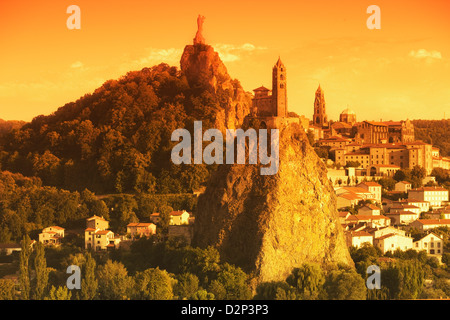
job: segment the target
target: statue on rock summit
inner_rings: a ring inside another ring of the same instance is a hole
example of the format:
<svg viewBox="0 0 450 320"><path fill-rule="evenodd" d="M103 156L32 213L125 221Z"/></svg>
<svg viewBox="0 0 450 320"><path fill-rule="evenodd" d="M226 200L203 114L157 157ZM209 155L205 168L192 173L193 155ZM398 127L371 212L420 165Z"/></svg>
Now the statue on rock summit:
<svg viewBox="0 0 450 320"><path fill-rule="evenodd" d="M205 20L205 17L201 15L199 15L197 19L198 30L194 39L194 45L199 44L206 44L205 41L205 39L202 34L203 28L203 24Z"/></svg>

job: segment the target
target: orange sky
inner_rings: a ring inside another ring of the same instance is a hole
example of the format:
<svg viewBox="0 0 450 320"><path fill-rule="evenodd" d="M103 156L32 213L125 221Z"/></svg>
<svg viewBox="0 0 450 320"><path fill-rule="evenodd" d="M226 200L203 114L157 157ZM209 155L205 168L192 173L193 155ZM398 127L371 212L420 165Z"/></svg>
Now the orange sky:
<svg viewBox="0 0 450 320"><path fill-rule="evenodd" d="M213 45L220 54L231 76L240 80L245 89L249 91L262 85L271 88L271 69L279 54L287 68L288 84L288 109L312 118L314 93L319 84L324 90L329 118L336 120L343 109L349 107L357 112L358 120L440 119L450 116L450 1L444 0L387 0L320 0L198 1L174 0L162 1L40 0L0 1L0 119L20 119L29 121L38 114L49 114L66 103L74 100L100 86L105 80L118 78L128 72L164 62L177 66L184 46L191 43L196 31L196 18L199 13L205 15L204 33L207 43ZM381 9L381 30L369 30L366 26L367 6L377 4ZM81 9L81 30L68 30L66 7L76 3Z"/></svg>

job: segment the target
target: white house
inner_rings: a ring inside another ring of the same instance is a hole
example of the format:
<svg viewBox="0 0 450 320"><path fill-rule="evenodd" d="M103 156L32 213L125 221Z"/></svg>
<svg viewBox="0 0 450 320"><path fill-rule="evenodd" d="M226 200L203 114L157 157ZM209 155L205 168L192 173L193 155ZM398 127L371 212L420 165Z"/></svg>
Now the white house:
<svg viewBox="0 0 450 320"><path fill-rule="evenodd" d="M371 193L374 194L374 198L376 202L380 203L381 201L382 190L382 186L379 184L375 182L371 181L368 181L360 183L356 186L365 189Z"/></svg>
<svg viewBox="0 0 450 320"><path fill-rule="evenodd" d="M412 189L408 191L408 199L415 199L429 202L431 207L442 207L446 201L448 203L448 195L449 193L447 189L440 187L420 187L422 188Z"/></svg>
<svg viewBox="0 0 450 320"><path fill-rule="evenodd" d="M413 248L418 251L424 250L428 253L426 254L435 255L442 255L443 251L444 242L442 238L435 234L431 232L419 240L414 242L413 244Z"/></svg>
<svg viewBox="0 0 450 320"><path fill-rule="evenodd" d="M51 226L44 228L40 234L39 235L39 242L43 243L45 245L52 245L57 246L61 244L61 239L64 238L64 233L65 229L61 227L57 226Z"/></svg>
<svg viewBox="0 0 450 320"><path fill-rule="evenodd" d="M380 215L381 213L381 208L378 207L372 204L367 204L362 207L358 209L358 214L363 215Z"/></svg>
<svg viewBox="0 0 450 320"><path fill-rule="evenodd" d="M358 248L364 243L368 243L372 245L373 243L373 236L369 233L365 231L348 231L350 232L346 232L346 236L347 244L348 247L354 246Z"/></svg>
<svg viewBox="0 0 450 320"><path fill-rule="evenodd" d="M418 219L409 224L411 225L410 226L417 229L421 231L427 230L439 227L444 226L450 227L450 219Z"/></svg>
<svg viewBox="0 0 450 320"><path fill-rule="evenodd" d="M391 234L384 235L378 238L374 238L374 246L378 247L382 252L384 254L389 251L395 252L398 249L405 251L413 248L413 238L402 235L393 233Z"/></svg>
<svg viewBox="0 0 450 320"><path fill-rule="evenodd" d="M395 184L395 191L398 191L406 193L412 188L412 184L410 182L404 181L400 181Z"/></svg>
<svg viewBox="0 0 450 320"><path fill-rule="evenodd" d="M416 220L419 219L419 214L411 211L406 210L404 211L400 211L385 213L386 217L389 217L391 220L391 224L394 225L407 225Z"/></svg>

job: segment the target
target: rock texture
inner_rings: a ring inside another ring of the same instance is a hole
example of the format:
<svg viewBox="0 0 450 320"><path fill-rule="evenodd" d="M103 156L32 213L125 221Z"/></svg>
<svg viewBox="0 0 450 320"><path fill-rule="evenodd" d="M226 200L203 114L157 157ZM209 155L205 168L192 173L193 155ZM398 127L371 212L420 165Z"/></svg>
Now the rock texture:
<svg viewBox="0 0 450 320"><path fill-rule="evenodd" d="M205 89L216 95L220 96L220 101L222 108L216 115L215 127L224 132L226 128L231 129L239 127L243 122L245 116L250 113L252 95L244 90L238 81L231 78L227 71L226 67L221 60L218 54L211 46L204 44L186 45L180 61L181 70L185 75L191 87Z"/></svg>
<svg viewBox="0 0 450 320"><path fill-rule="evenodd" d="M326 174L326 168L307 141L306 135L299 125L293 123L288 127L280 130L280 167L278 173L272 176L261 176L259 165L221 165L216 173L211 178L204 194L199 197L193 243L201 247L212 245L217 247L223 259L240 267L252 276L255 284L260 282L285 280L292 270L305 262L315 262L325 266L338 263L353 265L344 240L343 232L338 219L335 194Z"/></svg>

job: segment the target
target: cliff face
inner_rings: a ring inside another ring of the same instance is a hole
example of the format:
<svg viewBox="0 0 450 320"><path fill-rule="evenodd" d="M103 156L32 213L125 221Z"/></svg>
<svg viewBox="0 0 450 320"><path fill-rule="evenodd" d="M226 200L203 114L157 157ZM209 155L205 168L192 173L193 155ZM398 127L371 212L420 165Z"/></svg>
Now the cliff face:
<svg viewBox="0 0 450 320"><path fill-rule="evenodd" d="M241 267L253 277L257 282L285 280L292 270L305 262L315 262L324 266L335 263L353 264L344 241L343 231L338 220L335 195L333 189L326 176L326 168L307 141L306 135L299 125L294 124L280 131L279 153L280 165L278 173L271 176L261 176L259 165L222 165L209 181L206 191L199 199L194 234L194 244L203 247L210 245L217 247L223 259Z"/></svg>
<svg viewBox="0 0 450 320"><path fill-rule="evenodd" d="M218 111L216 116L215 127L224 132L226 128L231 129L239 127L243 122L244 117L250 112L251 104L251 95L245 91L237 80L233 80L228 73L226 67L220 59L218 53L214 51L213 47L205 44L197 44L195 45L187 45L184 50L180 63L181 69L185 75L191 87L199 87L221 96L221 103L222 109Z"/></svg>

